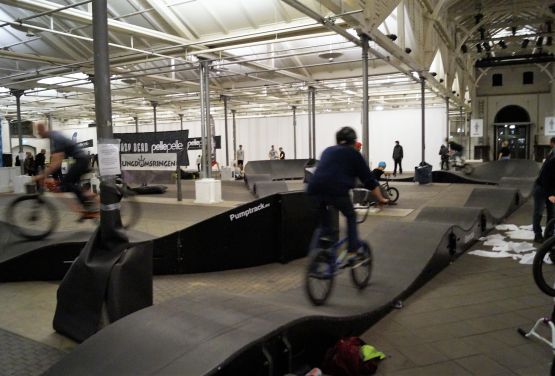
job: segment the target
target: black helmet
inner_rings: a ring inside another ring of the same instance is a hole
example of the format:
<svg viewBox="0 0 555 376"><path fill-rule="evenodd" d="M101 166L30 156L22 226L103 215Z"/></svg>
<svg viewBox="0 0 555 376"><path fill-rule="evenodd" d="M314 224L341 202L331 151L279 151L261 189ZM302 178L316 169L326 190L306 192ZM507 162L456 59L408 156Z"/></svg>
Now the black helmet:
<svg viewBox="0 0 555 376"><path fill-rule="evenodd" d="M336 140L337 144L339 144L354 145L355 141L356 141L357 137L355 130L352 128L347 126L340 129L336 134Z"/></svg>

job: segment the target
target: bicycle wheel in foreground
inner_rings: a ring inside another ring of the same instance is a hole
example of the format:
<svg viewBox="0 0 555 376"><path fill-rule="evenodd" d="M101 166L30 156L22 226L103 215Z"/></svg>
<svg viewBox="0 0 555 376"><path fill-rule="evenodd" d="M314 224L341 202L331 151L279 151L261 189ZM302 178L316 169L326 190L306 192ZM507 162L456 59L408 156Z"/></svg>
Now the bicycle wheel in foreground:
<svg viewBox="0 0 555 376"><path fill-rule="evenodd" d="M321 305L326 301L330 294L333 286L334 278L334 267L335 259L330 251L325 249L314 253L314 255L310 261L306 272L305 287L308 296L311 302L315 305Z"/></svg>
<svg viewBox="0 0 555 376"><path fill-rule="evenodd" d="M12 201L8 207L6 213L6 217L11 229L16 234L31 240L39 240L48 236L57 226L59 222L58 213L56 207L48 201L44 199L39 195L28 195L21 196Z"/></svg>
<svg viewBox="0 0 555 376"><path fill-rule="evenodd" d="M356 261L351 270L351 277L353 282L358 289L364 289L368 284L370 280L372 272L373 261L373 257L371 249L368 243L362 241L361 243L362 255L360 255L360 259Z"/></svg>
<svg viewBox="0 0 555 376"><path fill-rule="evenodd" d="M393 203L397 201L399 197L399 192L397 188L393 187L389 187L387 190L387 193L389 197L390 202L394 202Z"/></svg>
<svg viewBox="0 0 555 376"><path fill-rule="evenodd" d="M139 220L141 215L140 204L135 198L135 193L129 190L124 191L124 195L120 203L120 213L122 222L122 226L126 229L129 229L135 226Z"/></svg>
<svg viewBox="0 0 555 376"><path fill-rule="evenodd" d="M538 248L533 261L533 274L534 280L541 291L550 296L555 297L555 266L554 262L555 258L555 236L548 239Z"/></svg>

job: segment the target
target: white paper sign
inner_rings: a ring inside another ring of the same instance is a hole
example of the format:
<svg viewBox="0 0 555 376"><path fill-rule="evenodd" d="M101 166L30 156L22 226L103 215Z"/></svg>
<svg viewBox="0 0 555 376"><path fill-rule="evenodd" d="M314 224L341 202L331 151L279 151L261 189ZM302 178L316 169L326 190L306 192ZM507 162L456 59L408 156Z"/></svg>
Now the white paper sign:
<svg viewBox="0 0 555 376"><path fill-rule="evenodd" d="M483 137L483 119L472 119L470 123L470 133L471 137Z"/></svg>
<svg viewBox="0 0 555 376"><path fill-rule="evenodd" d="M170 170L175 171L177 167L177 153L145 153L143 154L121 154L121 170Z"/></svg>
<svg viewBox="0 0 555 376"><path fill-rule="evenodd" d="M99 140L98 149L98 163L101 176L110 176L117 175L121 173L120 164L120 140L115 139L109 140L103 139L105 140Z"/></svg>
<svg viewBox="0 0 555 376"><path fill-rule="evenodd" d="M546 137L547 136L555 136L555 117L546 117L545 120L544 129Z"/></svg>

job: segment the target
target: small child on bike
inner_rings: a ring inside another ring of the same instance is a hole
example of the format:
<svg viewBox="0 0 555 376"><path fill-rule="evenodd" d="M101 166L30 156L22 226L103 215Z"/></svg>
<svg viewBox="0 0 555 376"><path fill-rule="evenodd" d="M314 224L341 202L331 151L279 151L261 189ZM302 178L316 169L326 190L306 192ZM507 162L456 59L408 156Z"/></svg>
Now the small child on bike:
<svg viewBox="0 0 555 376"><path fill-rule="evenodd" d="M353 189L357 178L378 198L379 203L388 203L387 199L383 197L378 181L374 178L366 162L360 153L355 149L356 133L352 127L343 127L336 134L336 145L328 147L323 151L318 166L308 184L307 193L315 198L318 206L318 212L320 221L321 235L326 236L333 233L331 213L327 210L328 206L334 207L343 214L347 221L348 243L348 251L353 258L360 246L357 230L356 215L349 192Z"/></svg>
<svg viewBox="0 0 555 376"><path fill-rule="evenodd" d="M391 175L390 173L385 171L386 166L386 162L381 160L378 164L377 168L373 169L371 173L376 180L380 182L382 175L388 177ZM382 184L381 186L380 184L380 189L382 196L388 199L389 199L389 195L388 195L386 187ZM390 205L396 205L396 203L390 200L388 203ZM377 196L375 199L378 200Z"/></svg>

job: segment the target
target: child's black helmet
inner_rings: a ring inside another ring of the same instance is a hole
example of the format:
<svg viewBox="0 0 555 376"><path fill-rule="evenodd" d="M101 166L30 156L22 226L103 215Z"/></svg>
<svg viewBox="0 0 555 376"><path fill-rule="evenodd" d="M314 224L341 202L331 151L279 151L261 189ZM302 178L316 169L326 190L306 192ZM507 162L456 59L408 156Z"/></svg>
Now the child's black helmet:
<svg viewBox="0 0 555 376"><path fill-rule="evenodd" d="M337 144L339 144L354 145L355 141L356 141L357 137L355 130L352 128L347 126L340 129L336 134L336 140Z"/></svg>

